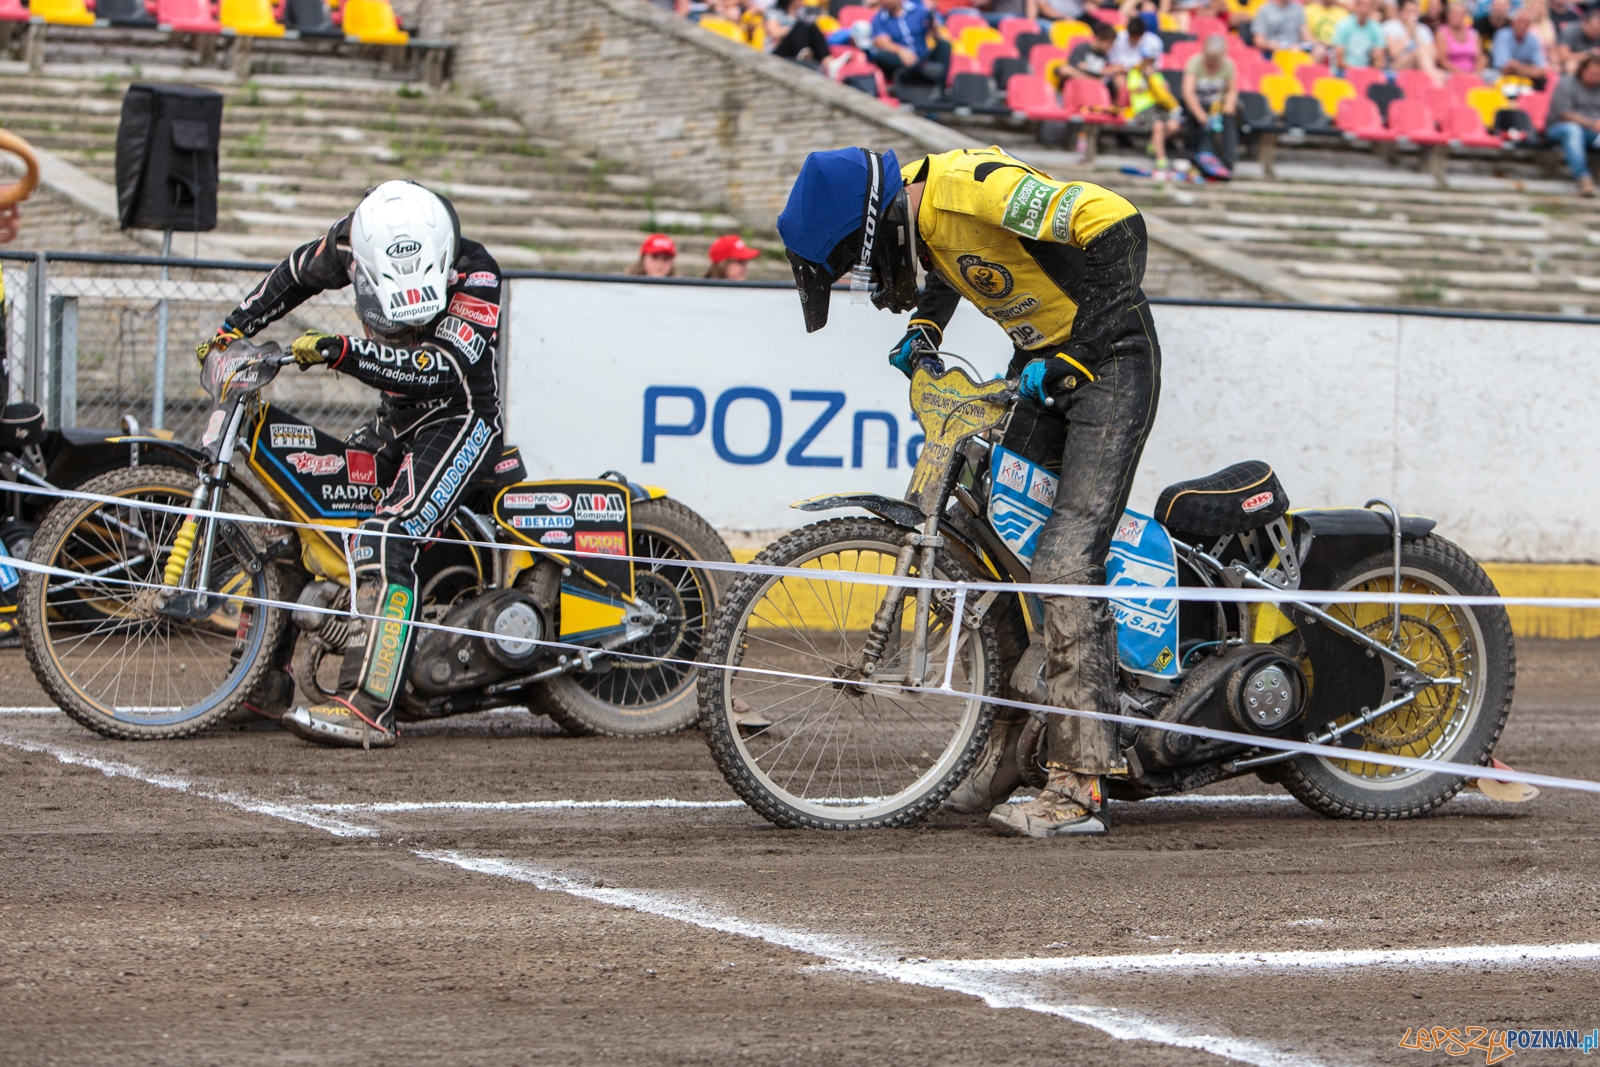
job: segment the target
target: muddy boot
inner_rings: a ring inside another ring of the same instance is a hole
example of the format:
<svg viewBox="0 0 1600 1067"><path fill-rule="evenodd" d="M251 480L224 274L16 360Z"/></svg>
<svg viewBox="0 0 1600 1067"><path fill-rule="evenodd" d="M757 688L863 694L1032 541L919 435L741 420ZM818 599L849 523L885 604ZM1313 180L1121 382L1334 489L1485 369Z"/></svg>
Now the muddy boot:
<svg viewBox="0 0 1600 1067"><path fill-rule="evenodd" d="M375 748L393 747L399 741L392 711L377 711L362 693L353 693L347 698L335 698L328 703L311 707L297 707L283 716L282 722L285 729L310 742L332 747Z"/></svg>
<svg viewBox="0 0 1600 1067"><path fill-rule="evenodd" d="M987 743L967 778L957 787L943 804L943 808L962 814L976 814L1006 803L1011 795L1023 782L1015 752L1018 739L1026 724L1025 720L1017 722L995 722Z"/></svg>
<svg viewBox="0 0 1600 1067"><path fill-rule="evenodd" d="M988 823L1002 835L1043 838L1061 836L1105 836L1109 831L1109 817L1103 806L1099 778L1063 772L1052 772L1045 788L1038 797L1020 804L1000 804L990 814Z"/></svg>

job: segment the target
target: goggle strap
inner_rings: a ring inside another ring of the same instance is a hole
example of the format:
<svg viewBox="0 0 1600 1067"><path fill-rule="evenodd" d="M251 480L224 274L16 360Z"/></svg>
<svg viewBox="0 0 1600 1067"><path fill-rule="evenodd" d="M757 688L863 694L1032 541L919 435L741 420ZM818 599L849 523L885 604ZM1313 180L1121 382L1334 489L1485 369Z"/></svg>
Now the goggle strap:
<svg viewBox="0 0 1600 1067"><path fill-rule="evenodd" d="M859 259L851 272L851 291L853 303L864 304L868 302L873 288L872 262L883 184L883 170L882 157L879 153L863 149L868 164L869 181L865 199L862 241Z"/></svg>

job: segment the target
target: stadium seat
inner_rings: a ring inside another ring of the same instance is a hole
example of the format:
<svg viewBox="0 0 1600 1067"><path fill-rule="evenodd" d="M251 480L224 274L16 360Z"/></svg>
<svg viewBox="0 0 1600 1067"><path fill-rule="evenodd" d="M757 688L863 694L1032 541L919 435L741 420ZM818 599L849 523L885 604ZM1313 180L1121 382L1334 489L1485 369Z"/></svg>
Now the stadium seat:
<svg viewBox="0 0 1600 1067"><path fill-rule="evenodd" d="M1063 94L1063 107L1073 115L1076 120L1093 125L1121 125L1122 119L1116 112L1105 84L1097 79L1079 77L1067 79Z"/></svg>
<svg viewBox="0 0 1600 1067"><path fill-rule="evenodd" d="M1299 66L1295 72L1295 77L1302 87L1302 92L1306 95L1310 95L1317 79L1331 77L1331 70L1324 64L1307 64Z"/></svg>
<svg viewBox="0 0 1600 1067"><path fill-rule="evenodd" d="M892 94L906 107L927 111L946 109L943 87L913 76L906 68L896 72Z"/></svg>
<svg viewBox="0 0 1600 1067"><path fill-rule="evenodd" d="M952 53L947 73L946 86L953 85L955 78L964 74L982 74L975 58L965 55Z"/></svg>
<svg viewBox="0 0 1600 1067"><path fill-rule="evenodd" d="M1311 55L1297 49L1273 51L1272 61L1284 74L1291 75L1301 66L1312 63L1313 59Z"/></svg>
<svg viewBox="0 0 1600 1067"><path fill-rule="evenodd" d="M1335 126L1349 138L1374 142L1392 142L1397 136L1384 126L1381 113L1374 102L1367 98L1357 97L1344 100L1339 104Z"/></svg>
<svg viewBox="0 0 1600 1067"><path fill-rule="evenodd" d="M949 101L957 110L969 110L974 113L993 114L1008 114L1011 109L988 76L980 73L967 73L955 76L949 91Z"/></svg>
<svg viewBox="0 0 1600 1067"><path fill-rule="evenodd" d="M1025 54L1029 64L1030 70L1037 74L1044 74L1048 65L1051 61L1065 61L1067 54L1065 50L1050 44L1038 44L1029 49Z"/></svg>
<svg viewBox="0 0 1600 1067"><path fill-rule="evenodd" d="M222 26L215 20L208 0L157 0L156 18L161 29L171 32L194 34L221 34Z"/></svg>
<svg viewBox="0 0 1600 1067"><path fill-rule="evenodd" d="M1468 93L1474 89L1485 87L1483 81L1477 74L1464 72L1454 72L1449 77L1445 87L1450 90L1453 100L1464 101Z"/></svg>
<svg viewBox="0 0 1600 1067"><path fill-rule="evenodd" d="M1106 24L1114 26L1120 29L1125 28L1125 19L1120 9L1115 6L1101 7L1093 13L1098 20Z"/></svg>
<svg viewBox="0 0 1600 1067"><path fill-rule="evenodd" d="M837 17L840 27L849 27L858 22L864 21L870 23L875 15L872 8L856 5L847 5L840 8Z"/></svg>
<svg viewBox="0 0 1600 1067"><path fill-rule="evenodd" d="M1228 31L1227 24L1222 20L1210 17L1198 16L1191 18L1189 32L1201 42L1211 35L1227 35Z"/></svg>
<svg viewBox="0 0 1600 1067"><path fill-rule="evenodd" d="M1274 113L1282 114L1288 97L1302 94L1302 87L1298 79L1286 74L1277 74L1261 77L1258 87L1259 93L1266 99Z"/></svg>
<svg viewBox="0 0 1600 1067"><path fill-rule="evenodd" d="M955 52L968 55L976 58L980 46L989 42L1003 43L1003 39L999 32L986 25L979 27L968 27L962 30L952 47Z"/></svg>
<svg viewBox="0 0 1600 1067"><path fill-rule="evenodd" d="M1484 127L1488 127L1494 125L1494 117L1498 112L1511 106L1510 102L1499 90L1480 85L1467 90L1463 103L1478 113Z"/></svg>
<svg viewBox="0 0 1600 1067"><path fill-rule="evenodd" d="M28 9L23 5L22 0L0 0L0 22L28 22L32 17Z"/></svg>
<svg viewBox="0 0 1600 1067"><path fill-rule="evenodd" d="M1326 114L1336 116L1339 112L1341 104L1345 101L1358 98L1359 94L1352 83L1343 78L1325 77L1317 79L1313 84L1310 95L1316 98Z"/></svg>
<svg viewBox="0 0 1600 1067"><path fill-rule="evenodd" d="M1518 96L1515 103L1517 109L1527 114L1536 130L1543 134L1546 127L1551 95L1550 91L1525 93Z"/></svg>
<svg viewBox="0 0 1600 1067"><path fill-rule="evenodd" d="M1316 98L1308 95L1296 95L1286 99L1283 115L1283 125L1291 131L1300 131L1304 133L1326 133L1333 127L1328 116Z"/></svg>
<svg viewBox="0 0 1600 1067"><path fill-rule="evenodd" d="M283 11L285 25L294 30L302 37L344 39L343 31L332 22L325 0L285 0Z"/></svg>
<svg viewBox="0 0 1600 1067"><path fill-rule="evenodd" d="M143 28L154 28L157 24L155 17L149 12L143 0L97 0L95 11L96 18L116 27Z"/></svg>
<svg viewBox="0 0 1600 1067"><path fill-rule="evenodd" d="M1450 109L1446 130L1450 135L1453 144L1459 144L1466 147L1485 148L1500 148L1502 144L1500 137L1486 132L1485 126L1478 111L1466 104L1456 104Z"/></svg>
<svg viewBox="0 0 1600 1067"><path fill-rule="evenodd" d="M1023 33L1014 38L1013 45L1021 56L1025 58L1030 57L1033 48L1039 45L1049 45L1051 41L1047 33Z"/></svg>
<svg viewBox="0 0 1600 1067"><path fill-rule="evenodd" d="M1353 85L1358 96L1365 96L1372 85L1387 82L1384 72L1375 68L1365 67L1363 68L1347 68L1342 72L1342 76Z"/></svg>
<svg viewBox="0 0 1600 1067"><path fill-rule="evenodd" d="M344 0L342 28L347 38L354 38L363 44L403 45L409 43L410 35L399 28L393 9L388 0ZM734 23L728 23L735 31L734 40L744 43L744 35Z"/></svg>
<svg viewBox="0 0 1600 1067"><path fill-rule="evenodd" d="M1012 46L1003 41L986 43L979 46L975 57L981 73L992 75L993 65L997 60L1005 58L1017 58L1018 54Z"/></svg>
<svg viewBox="0 0 1600 1067"><path fill-rule="evenodd" d="M1030 73L1027 61L1016 57L1004 57L996 60L991 71L991 76L999 90L1003 92L1008 88L1010 79L1020 74Z"/></svg>
<svg viewBox="0 0 1600 1067"><path fill-rule="evenodd" d="M1247 91L1239 93L1239 117L1241 134L1247 137L1263 133L1281 133L1283 128L1267 97L1260 93Z"/></svg>
<svg viewBox="0 0 1600 1067"><path fill-rule="evenodd" d="M1093 35L1091 27L1079 20L1064 20L1056 20L1049 28L1051 42L1059 47L1066 47L1069 41L1076 37L1085 37Z"/></svg>
<svg viewBox="0 0 1600 1067"><path fill-rule="evenodd" d="M1505 143L1512 145L1531 145L1539 142L1539 133L1529 115L1520 109L1506 108L1496 114L1493 128L1494 132L1504 138Z"/></svg>
<svg viewBox="0 0 1600 1067"><path fill-rule="evenodd" d="M41 18L45 23L75 26L93 26L96 21L95 15L87 10L84 0L32 0L28 8L33 17Z"/></svg>
<svg viewBox="0 0 1600 1067"><path fill-rule="evenodd" d="M1016 38L1023 34L1038 34L1042 32L1040 25L1035 20L1021 17L1010 16L1001 19L998 28L1004 40L1015 47Z"/></svg>
<svg viewBox="0 0 1600 1067"><path fill-rule="evenodd" d="M1438 120L1440 116L1447 116L1451 107L1456 103L1448 88L1431 88L1424 91L1420 98L1426 103L1431 114Z"/></svg>
<svg viewBox="0 0 1600 1067"><path fill-rule="evenodd" d="M1419 70L1403 70L1396 73L1394 81L1406 97L1414 100L1425 101L1427 92L1437 87L1427 72Z"/></svg>
<svg viewBox="0 0 1600 1067"><path fill-rule="evenodd" d="M219 0L218 19L225 31L241 36L262 37L282 37L286 29L275 19L271 0Z"/></svg>
<svg viewBox="0 0 1600 1067"><path fill-rule="evenodd" d="M1418 145L1435 145L1448 143L1450 136L1438 130L1431 113L1425 103L1409 97L1395 100L1389 105L1388 126L1395 135Z"/></svg>
<svg viewBox="0 0 1600 1067"><path fill-rule="evenodd" d="M1203 46L1201 41L1183 41L1174 45L1167 51L1166 56L1176 69L1180 69L1194 56L1200 53Z"/></svg>
<svg viewBox="0 0 1600 1067"><path fill-rule="evenodd" d="M979 15L969 14L952 14L946 18L945 23L948 32L952 38L957 38L966 28L988 28L988 22Z"/></svg>
<svg viewBox="0 0 1600 1067"><path fill-rule="evenodd" d="M1065 121L1073 116L1059 104L1054 91L1040 74L1019 74L1012 77L1006 87L1006 101L1012 111L1021 113L1030 120L1043 121Z"/></svg>
<svg viewBox="0 0 1600 1067"><path fill-rule="evenodd" d="M1386 122L1389 108L1393 101L1402 98L1404 94L1399 87L1386 81L1369 85L1365 95L1376 105Z"/></svg>

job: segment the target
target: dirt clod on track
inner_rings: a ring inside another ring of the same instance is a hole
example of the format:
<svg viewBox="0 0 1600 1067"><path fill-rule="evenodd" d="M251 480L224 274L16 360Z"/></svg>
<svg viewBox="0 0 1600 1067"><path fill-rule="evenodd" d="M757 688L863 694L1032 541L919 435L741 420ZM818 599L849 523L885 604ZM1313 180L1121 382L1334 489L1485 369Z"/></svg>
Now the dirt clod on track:
<svg viewBox="0 0 1600 1067"><path fill-rule="evenodd" d="M1600 1023L1600 956L1474 963L1480 946L1600 944L1600 797L1550 790L1527 806L1498 806L1469 791L1430 818L1398 823L1329 822L1252 779L1220 786L1233 800L1117 804L1109 840L1039 842L995 837L979 817L936 816L919 829L841 834L777 830L732 800L697 732L635 742L560 736L546 720L519 714L478 716L417 727L393 751L320 751L277 731L215 732L186 742L106 742L55 713L0 716L0 1064L818 1064L1396 1064L1483 1063L1397 1047L1409 1027L1591 1029ZM1519 642L1518 698L1498 754L1516 768L1593 779L1600 760L1600 642ZM1468 962L1421 964L1404 955L1383 966L1169 967L1171 954L1460 949ZM43 705L18 651L0 652L4 704ZM1146 961L1089 971L1078 963L955 966L948 961L1139 955ZM680 806L551 807L528 802L669 800ZM1580 1063L1582 1053L1524 1051L1509 1063Z"/></svg>

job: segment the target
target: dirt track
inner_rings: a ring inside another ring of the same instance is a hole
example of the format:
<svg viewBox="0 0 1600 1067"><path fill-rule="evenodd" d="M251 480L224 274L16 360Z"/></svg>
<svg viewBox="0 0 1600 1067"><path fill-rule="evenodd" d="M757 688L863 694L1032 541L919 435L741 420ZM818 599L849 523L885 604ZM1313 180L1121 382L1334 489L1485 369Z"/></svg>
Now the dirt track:
<svg viewBox="0 0 1600 1067"><path fill-rule="evenodd" d="M491 714L413 730L398 750L369 753L314 750L279 732L232 732L180 743L107 743L59 715L0 714L0 997L0 1063L327 1064L719 1063L912 1064L1217 1064L1219 1053L1260 1064L1484 1062L1395 1047L1410 1026L1590 1029L1600 1024L1600 958L1437 965L1164 968L1152 958L1088 973L1079 963L954 966L953 960L1600 943L1599 796L1548 791L1532 804L1507 808L1468 794L1428 820L1390 824L1327 822L1251 780L1222 788L1260 798L1114 805L1116 832L1108 841L1034 842L995 838L979 818L944 816L915 831L827 835L776 830L740 806L486 809L481 802L656 800L719 802L731 798L696 732L642 743L559 738L542 718ZM1600 761L1600 642L1520 642L1518 702L1498 754L1518 768L1595 779ZM17 651L0 652L5 704L42 705ZM1579 1063L1582 1053L1525 1050L1515 1063ZM405 810L315 807L376 802L443 805Z"/></svg>

